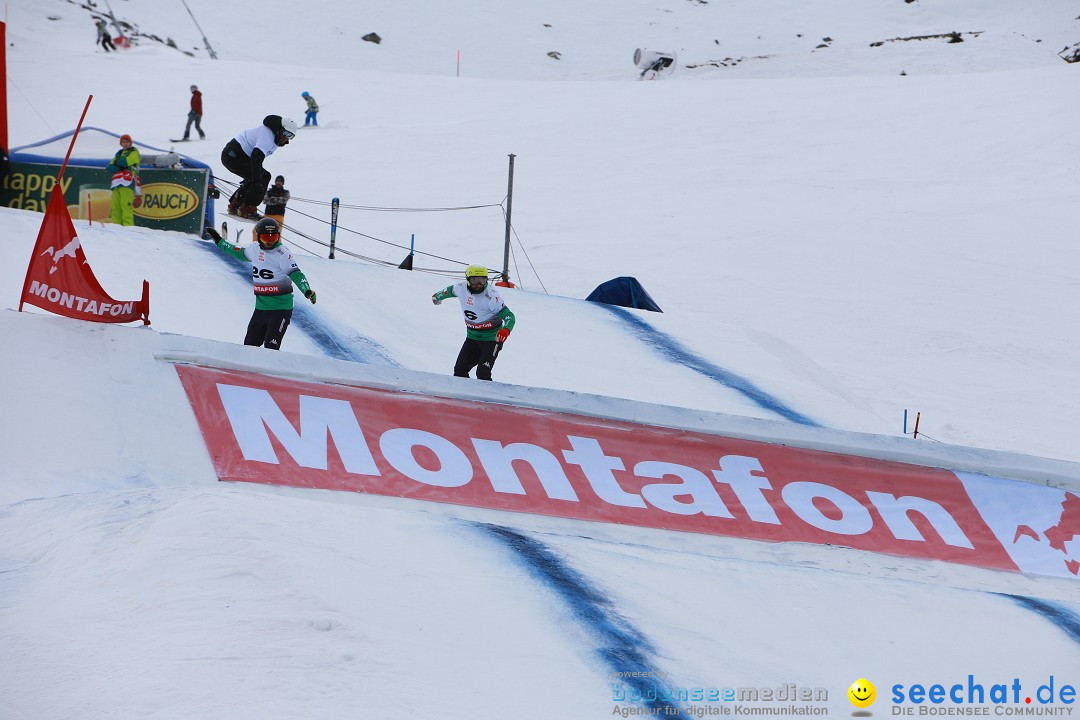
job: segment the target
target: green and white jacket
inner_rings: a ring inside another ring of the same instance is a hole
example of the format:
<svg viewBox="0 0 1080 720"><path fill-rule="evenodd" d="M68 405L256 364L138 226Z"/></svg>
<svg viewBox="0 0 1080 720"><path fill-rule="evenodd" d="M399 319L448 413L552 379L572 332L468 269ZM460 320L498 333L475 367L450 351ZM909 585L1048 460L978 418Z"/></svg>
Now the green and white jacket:
<svg viewBox="0 0 1080 720"><path fill-rule="evenodd" d="M508 331L512 331L516 321L514 313L505 305L498 287L489 284L483 293L474 294L469 291L467 282L462 281L435 293L433 297L440 301L456 296L460 302L467 330L467 337L475 340L488 341L495 341L497 331L504 326Z"/></svg>
<svg viewBox="0 0 1080 720"><path fill-rule="evenodd" d="M256 297L256 309L265 310L293 310L293 283L306 296L310 291L310 285L305 275L299 268L287 247L279 241L267 251L257 242L253 241L246 246L234 245L222 239L215 243L225 253L243 261L250 262L252 266L253 289Z"/></svg>

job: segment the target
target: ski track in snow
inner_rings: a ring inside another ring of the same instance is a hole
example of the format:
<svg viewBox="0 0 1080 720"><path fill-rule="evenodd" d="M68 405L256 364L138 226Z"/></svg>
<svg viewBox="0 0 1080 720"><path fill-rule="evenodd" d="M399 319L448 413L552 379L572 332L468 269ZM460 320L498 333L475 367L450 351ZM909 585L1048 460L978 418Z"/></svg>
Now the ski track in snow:
<svg viewBox="0 0 1080 720"><path fill-rule="evenodd" d="M1013 600L1016 604L1045 618L1065 633L1078 644L1080 644L1080 616L1068 609L1058 604L1048 601L1026 596L1004 593L997 593L1002 596Z"/></svg>
<svg viewBox="0 0 1080 720"><path fill-rule="evenodd" d="M800 413L755 385L750 381L697 355L672 338L654 328L622 307L603 304L599 304L629 326L632 334L655 350L663 357L674 364L686 367L704 376L738 392L761 407L777 414L786 420L811 427L823 427L820 423Z"/></svg>
<svg viewBox="0 0 1080 720"><path fill-rule="evenodd" d="M484 523L474 523L475 527L512 552L516 560L536 579L561 599L571 615L596 642L593 652L614 675L628 669L656 668L657 664L652 659L656 651L644 634L618 612L618 608L586 577L566 563L545 544L516 530L504 526ZM680 707L659 698L671 695L659 680L644 675L619 678L645 699L640 703L662 715L679 715Z"/></svg>

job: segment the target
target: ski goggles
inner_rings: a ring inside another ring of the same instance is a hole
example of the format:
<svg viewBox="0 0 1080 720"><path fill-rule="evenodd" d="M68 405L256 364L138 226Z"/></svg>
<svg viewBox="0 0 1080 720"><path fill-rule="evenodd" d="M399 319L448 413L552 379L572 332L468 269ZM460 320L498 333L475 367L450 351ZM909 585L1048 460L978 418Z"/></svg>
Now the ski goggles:
<svg viewBox="0 0 1080 720"><path fill-rule="evenodd" d="M267 244L271 244L276 243L279 239L281 233L258 233L258 239L260 243Z"/></svg>
<svg viewBox="0 0 1080 720"><path fill-rule="evenodd" d="M295 135L295 134L287 130L283 129L281 132L282 136L288 140L294 139Z"/></svg>
<svg viewBox="0 0 1080 720"><path fill-rule="evenodd" d="M474 276L467 278L468 283L472 285L486 285L488 282L488 278L483 276Z"/></svg>

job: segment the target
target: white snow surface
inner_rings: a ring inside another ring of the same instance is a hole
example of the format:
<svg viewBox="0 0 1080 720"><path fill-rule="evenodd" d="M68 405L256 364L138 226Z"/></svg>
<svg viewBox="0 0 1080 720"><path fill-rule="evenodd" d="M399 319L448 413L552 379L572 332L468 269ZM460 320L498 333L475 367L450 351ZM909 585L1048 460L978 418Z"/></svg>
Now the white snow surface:
<svg viewBox="0 0 1080 720"><path fill-rule="evenodd" d="M671 687L828 687L830 716L850 715L846 686L863 676L877 684L881 717L892 684L967 682L1080 685L1078 639L1003 595L1032 597L1080 613L1076 583L835 548L699 536L344 493L219 483L172 362L197 362L332 382L359 376L415 391L518 402L902 459L1070 487L1080 486L1080 279L1077 69L1057 54L1080 40L1076 2L837 0L799 5L768 0L493 3L239 3L186 0L219 58L212 61L183 2L113 1L118 17L180 49L145 38L123 53L95 50L91 9L64 0L14 0L7 13L9 144L19 148L72 128L91 94L87 124L134 136L137 147L167 147L183 130L191 83L204 91L206 141L176 146L232 181L218 161L223 144L271 112L303 119L302 89L320 101L319 129L307 129L266 163L292 190L286 237L319 297L297 309L359 350L380 349L369 367L329 358L295 321L279 355L240 345L252 304L250 284L195 236L75 221L85 251L101 283L115 299L135 298L150 281L152 327L91 325L16 307L41 215L0 207L0 259L16 275L0 299L5 412L0 424L0 718L596 718L636 705L615 702L604 636L479 528L490 522L538 539L605 596L613 613L647 639L649 664L626 661L625 671L660 670ZM429 300L470 262L501 268L508 155L515 154L510 305L519 321L488 385L448 377L463 334L457 306ZM636 315L705 360L749 380L822 427L804 428L655 351L602 308L582 300L600 281L634 275L665 312ZM347 205L400 208L489 207L457 212L341 211L338 249L381 261L326 257L327 221L331 197ZM680 67L663 82L636 82L635 47L677 51ZM108 136L86 132L73 155L106 157L116 148ZM394 269L413 234L419 252L414 273ZM920 440L903 435L903 410L921 413ZM954 32L965 42L936 38L874 42Z"/></svg>

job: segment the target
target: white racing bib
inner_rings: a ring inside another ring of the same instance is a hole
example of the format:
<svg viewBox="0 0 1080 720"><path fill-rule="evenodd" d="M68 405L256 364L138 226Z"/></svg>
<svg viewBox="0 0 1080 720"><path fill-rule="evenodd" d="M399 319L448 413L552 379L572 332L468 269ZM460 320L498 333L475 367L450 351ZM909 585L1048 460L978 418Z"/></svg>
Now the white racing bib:
<svg viewBox="0 0 1080 720"><path fill-rule="evenodd" d="M289 274L299 269L289 250L283 244L265 251L258 242L253 242L243 249L246 257L252 264L254 291L256 295L285 295L293 292L293 283Z"/></svg>
<svg viewBox="0 0 1080 720"><path fill-rule="evenodd" d="M466 325L471 328L479 330L488 329L485 325L496 319L497 314L504 308L505 304L497 288L490 283L483 293L473 294L469 291L467 282L463 281L453 285L453 293L459 300ZM501 326L501 319L498 324L490 327L496 327Z"/></svg>

